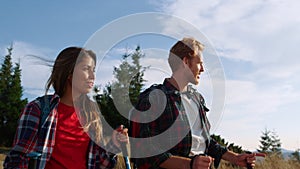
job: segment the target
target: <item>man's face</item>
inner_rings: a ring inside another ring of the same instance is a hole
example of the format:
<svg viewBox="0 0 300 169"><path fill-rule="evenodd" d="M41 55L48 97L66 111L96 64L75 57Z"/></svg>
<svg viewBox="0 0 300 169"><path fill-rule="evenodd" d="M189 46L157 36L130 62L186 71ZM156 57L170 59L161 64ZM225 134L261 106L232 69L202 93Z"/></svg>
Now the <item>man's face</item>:
<svg viewBox="0 0 300 169"><path fill-rule="evenodd" d="M187 65L189 69L190 73L187 74L191 75L188 77L189 82L193 84L198 85L200 81L200 76L201 72L204 72L203 61L202 52L198 52L198 55L195 56L189 59L187 59Z"/></svg>

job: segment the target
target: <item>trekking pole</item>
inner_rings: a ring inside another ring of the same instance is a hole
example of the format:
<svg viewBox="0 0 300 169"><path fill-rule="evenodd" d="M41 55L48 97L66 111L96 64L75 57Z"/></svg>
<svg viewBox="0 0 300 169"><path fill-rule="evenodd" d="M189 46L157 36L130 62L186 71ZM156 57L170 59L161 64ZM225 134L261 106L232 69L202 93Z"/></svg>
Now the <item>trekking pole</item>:
<svg viewBox="0 0 300 169"><path fill-rule="evenodd" d="M129 157L130 151L127 143L121 143L121 147L124 161L126 169L131 169L131 167Z"/></svg>
<svg viewBox="0 0 300 169"><path fill-rule="evenodd" d="M265 157L266 157L266 154L262 153L254 153L254 156ZM246 165L247 169L253 169L253 166L252 168L251 163L248 163L247 160L246 158L246 162L247 166ZM252 152L246 151L247 154L252 154Z"/></svg>
<svg viewBox="0 0 300 169"><path fill-rule="evenodd" d="M252 168L251 163L247 163L247 169L253 169L253 166Z"/></svg>
<svg viewBox="0 0 300 169"><path fill-rule="evenodd" d="M130 162L129 158L128 157L124 157L124 161L125 163L126 169L131 169Z"/></svg>

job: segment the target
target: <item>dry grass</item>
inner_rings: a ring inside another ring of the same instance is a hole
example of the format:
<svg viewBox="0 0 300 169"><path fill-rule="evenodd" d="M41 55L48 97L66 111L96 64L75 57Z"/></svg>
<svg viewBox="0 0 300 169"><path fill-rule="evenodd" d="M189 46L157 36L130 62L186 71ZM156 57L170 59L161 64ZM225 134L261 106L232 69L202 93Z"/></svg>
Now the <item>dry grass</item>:
<svg viewBox="0 0 300 169"><path fill-rule="evenodd" d="M285 160L282 158L274 155L272 156L272 155L265 158L266 159L260 158L257 159L257 163L255 169L300 169L300 162L297 162L293 160ZM242 169L242 167L233 166L230 164L224 161L222 161L218 169ZM118 156L118 163L115 168L116 169L125 169L124 161L122 156Z"/></svg>
<svg viewBox="0 0 300 169"><path fill-rule="evenodd" d="M0 169L3 169L3 163L5 159L6 155L4 154L9 153L7 152L11 149L7 147L0 147Z"/></svg>
<svg viewBox="0 0 300 169"><path fill-rule="evenodd" d="M5 158L5 155L4 154L0 154L0 169L3 169L3 162Z"/></svg>
<svg viewBox="0 0 300 169"><path fill-rule="evenodd" d="M269 155L271 156L268 156L264 159L258 159L257 162L255 169L300 169L300 162L299 162L292 160L285 160L282 158L278 156L274 155ZM242 167L236 167L232 166L229 164L223 161L222 161L220 166L219 169L239 169Z"/></svg>
<svg viewBox="0 0 300 169"><path fill-rule="evenodd" d="M264 159L263 158L259 158L257 159L257 163L255 169L300 169L300 162L297 162L293 160L284 160L283 158L273 155L274 156L269 156ZM230 164L224 161L222 161L218 169L242 169L242 167L233 166ZM115 168L116 169L125 169L124 161L122 156L118 156L118 163Z"/></svg>
<svg viewBox="0 0 300 169"><path fill-rule="evenodd" d="M280 157L275 155L270 155L272 156L268 156L262 163L257 166L257 169L270 169L300 169L300 162L299 162L292 160L284 160L284 159Z"/></svg>
<svg viewBox="0 0 300 169"><path fill-rule="evenodd" d="M277 156L269 156L264 159L265 160L258 161L257 165L256 165L255 169L300 169L300 162L298 162L291 160L285 160ZM219 169L242 169L239 167L235 167L223 161L222 161L220 165ZM118 156L118 162L115 168L116 169L125 169L124 161L122 156ZM0 169L4 168L3 167L3 160L5 159L5 155L4 154L0 154Z"/></svg>

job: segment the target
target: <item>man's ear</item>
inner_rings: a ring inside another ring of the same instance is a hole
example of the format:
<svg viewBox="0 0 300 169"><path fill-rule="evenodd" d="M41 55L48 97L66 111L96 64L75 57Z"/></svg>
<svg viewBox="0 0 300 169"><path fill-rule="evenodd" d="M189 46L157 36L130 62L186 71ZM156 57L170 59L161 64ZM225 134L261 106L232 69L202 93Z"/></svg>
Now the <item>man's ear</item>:
<svg viewBox="0 0 300 169"><path fill-rule="evenodd" d="M184 57L182 60L185 65L188 65L189 61L188 57Z"/></svg>

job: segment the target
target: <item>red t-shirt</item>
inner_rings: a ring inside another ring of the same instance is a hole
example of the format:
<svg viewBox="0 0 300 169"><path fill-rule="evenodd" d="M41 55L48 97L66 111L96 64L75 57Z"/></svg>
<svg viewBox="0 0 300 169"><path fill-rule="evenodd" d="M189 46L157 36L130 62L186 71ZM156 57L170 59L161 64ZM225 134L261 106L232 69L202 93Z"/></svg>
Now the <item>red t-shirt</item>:
<svg viewBox="0 0 300 169"><path fill-rule="evenodd" d="M70 169L83 169L87 168L87 161L88 146L90 139L88 135L84 132L82 127L77 117L74 107L69 106L59 102L58 109L58 119L55 139L55 143L53 151L50 160L46 164L46 169L61 169L65 168Z"/></svg>

